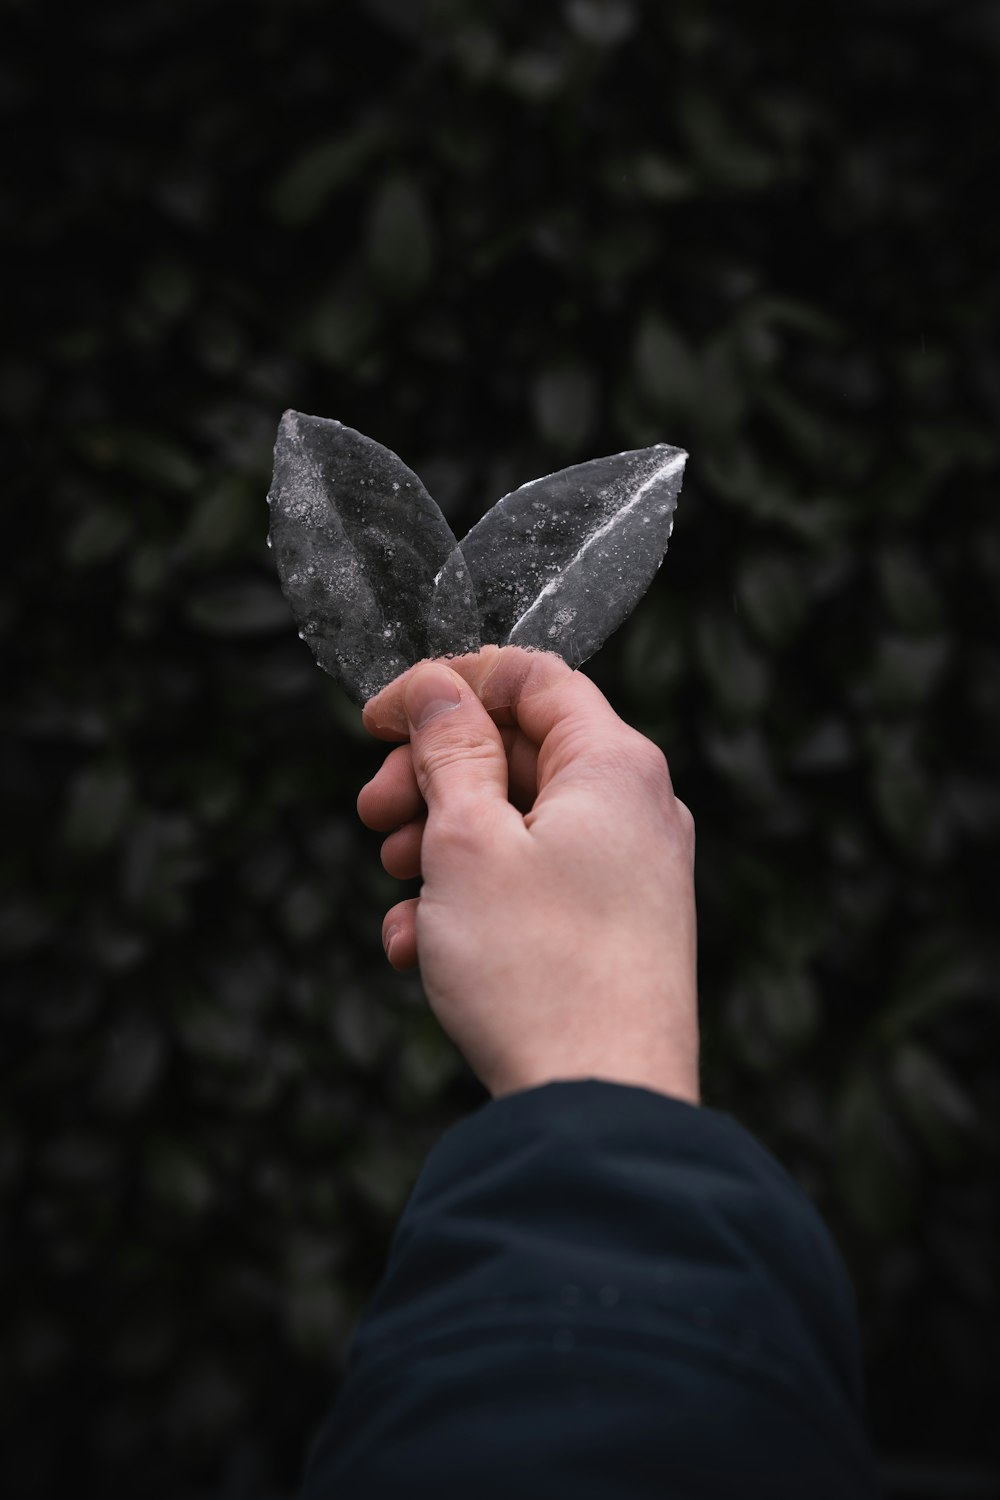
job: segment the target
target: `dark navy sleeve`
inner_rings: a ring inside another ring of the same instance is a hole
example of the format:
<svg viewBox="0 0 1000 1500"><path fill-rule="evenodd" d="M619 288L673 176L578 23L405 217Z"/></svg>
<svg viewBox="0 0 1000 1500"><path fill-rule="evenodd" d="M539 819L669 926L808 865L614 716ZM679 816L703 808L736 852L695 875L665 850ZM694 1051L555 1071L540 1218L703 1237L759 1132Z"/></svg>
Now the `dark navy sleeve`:
<svg viewBox="0 0 1000 1500"><path fill-rule="evenodd" d="M856 1305L841 1257L814 1206L775 1159L732 1116L639 1088L593 1080L557 1082L493 1100L446 1132L430 1153L397 1226L382 1281L354 1331L344 1384L310 1456L301 1500L376 1500L416 1496L484 1500L562 1496L578 1500L685 1500L867 1500L879 1493L866 1430Z"/></svg>

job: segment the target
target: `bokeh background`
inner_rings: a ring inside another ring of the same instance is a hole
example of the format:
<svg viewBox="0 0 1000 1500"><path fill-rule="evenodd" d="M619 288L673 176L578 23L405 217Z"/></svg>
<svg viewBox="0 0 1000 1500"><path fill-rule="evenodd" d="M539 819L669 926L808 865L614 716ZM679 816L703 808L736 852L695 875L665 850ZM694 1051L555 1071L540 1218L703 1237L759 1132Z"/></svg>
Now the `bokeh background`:
<svg viewBox="0 0 1000 1500"><path fill-rule="evenodd" d="M998 1212L997 836L1000 831L997 466L1000 375L997 92L1000 22L996 4L513 0L93 0L89 5L7 0L0 68L4 290L0 407L5 422L2 773L2 1459L12 1497L82 1494L246 1500L294 1496L307 1446L335 1396L351 1331L381 1272L393 1227L429 1148L487 1096L428 1013L417 978L392 974L379 949L381 913L399 895L354 807L383 753L297 635L265 544L271 448L283 408L337 417L396 450L423 478L459 536L508 488L571 462L664 440L691 452L670 553L648 596L587 670L622 715L660 743L697 822L705 1103L736 1115L785 1163L821 1209L847 1261L860 1301L871 1428L889 1497L997 1496Z"/></svg>

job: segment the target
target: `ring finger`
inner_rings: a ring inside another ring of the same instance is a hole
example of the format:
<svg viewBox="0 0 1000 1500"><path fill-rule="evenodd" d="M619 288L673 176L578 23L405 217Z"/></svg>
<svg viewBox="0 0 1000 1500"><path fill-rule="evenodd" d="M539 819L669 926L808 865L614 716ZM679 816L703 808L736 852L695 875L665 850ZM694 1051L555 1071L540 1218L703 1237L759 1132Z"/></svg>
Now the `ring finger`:
<svg viewBox="0 0 1000 1500"><path fill-rule="evenodd" d="M408 880L418 878L421 873L421 846L426 820L426 816L406 823L394 832L383 842L381 850L381 861L387 873L397 879Z"/></svg>

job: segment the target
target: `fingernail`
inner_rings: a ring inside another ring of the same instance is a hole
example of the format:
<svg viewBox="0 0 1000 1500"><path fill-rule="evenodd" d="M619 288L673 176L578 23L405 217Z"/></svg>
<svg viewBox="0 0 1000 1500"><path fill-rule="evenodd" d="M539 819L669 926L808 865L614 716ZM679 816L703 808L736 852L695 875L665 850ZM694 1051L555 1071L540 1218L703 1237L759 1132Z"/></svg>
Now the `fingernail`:
<svg viewBox="0 0 1000 1500"><path fill-rule="evenodd" d="M391 961L392 946L399 934L399 928L394 926L388 930L384 940L384 946L387 958Z"/></svg>
<svg viewBox="0 0 1000 1500"><path fill-rule="evenodd" d="M439 668L416 672L404 690L404 702L408 720L414 728L421 729L439 714L453 710L461 703L461 690L454 678L446 669Z"/></svg>

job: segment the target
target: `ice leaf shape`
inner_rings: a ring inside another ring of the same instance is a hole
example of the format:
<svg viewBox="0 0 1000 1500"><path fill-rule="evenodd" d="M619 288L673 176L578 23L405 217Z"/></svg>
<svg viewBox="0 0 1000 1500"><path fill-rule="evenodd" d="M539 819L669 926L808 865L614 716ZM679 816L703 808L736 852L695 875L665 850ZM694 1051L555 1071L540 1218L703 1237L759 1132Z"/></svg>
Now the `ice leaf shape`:
<svg viewBox="0 0 1000 1500"><path fill-rule="evenodd" d="M515 645L558 653L574 668L593 655L639 601L662 562L669 541L687 453L665 444L600 458L536 479L503 497L458 545L443 516L415 474L390 450L337 421L286 410L279 427L269 502L272 508L270 535L283 591L318 662L360 705L421 658L475 652L484 644Z"/></svg>
<svg viewBox="0 0 1000 1500"><path fill-rule="evenodd" d="M365 701L413 663L424 658L477 650L480 644L475 597L467 567L446 520L416 475L390 450L340 422L288 410L282 417L275 446L273 479L267 499L271 507L270 536L282 590L319 665L335 678L358 705Z"/></svg>
<svg viewBox="0 0 1000 1500"><path fill-rule="evenodd" d="M595 653L638 603L661 565L670 538L687 455L682 449L663 444L584 462L530 482L503 497L466 536L460 546L473 579L479 610L480 633L484 643L510 644L556 652L575 668Z"/></svg>

